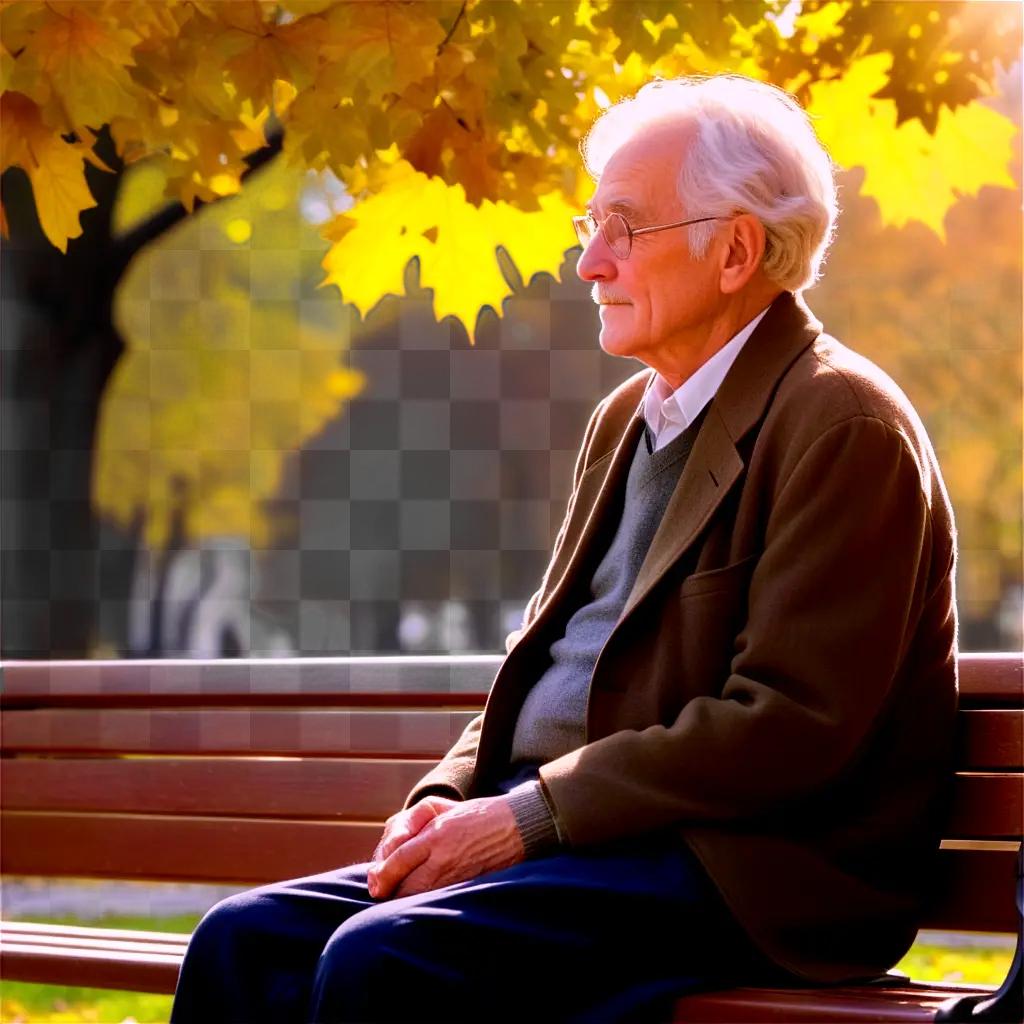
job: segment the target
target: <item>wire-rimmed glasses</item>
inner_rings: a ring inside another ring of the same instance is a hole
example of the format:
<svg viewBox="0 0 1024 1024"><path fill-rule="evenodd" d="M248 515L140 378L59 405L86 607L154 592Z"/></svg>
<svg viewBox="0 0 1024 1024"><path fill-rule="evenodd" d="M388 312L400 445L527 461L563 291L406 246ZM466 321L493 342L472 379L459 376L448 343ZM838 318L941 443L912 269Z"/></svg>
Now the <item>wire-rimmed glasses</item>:
<svg viewBox="0 0 1024 1024"><path fill-rule="evenodd" d="M721 218L713 216L694 218L666 224L632 228L622 213L612 211L599 223L591 212L587 214L573 217L572 221L578 240L585 249L599 229L605 241L617 259L624 260L630 256L633 236L704 222Z"/></svg>

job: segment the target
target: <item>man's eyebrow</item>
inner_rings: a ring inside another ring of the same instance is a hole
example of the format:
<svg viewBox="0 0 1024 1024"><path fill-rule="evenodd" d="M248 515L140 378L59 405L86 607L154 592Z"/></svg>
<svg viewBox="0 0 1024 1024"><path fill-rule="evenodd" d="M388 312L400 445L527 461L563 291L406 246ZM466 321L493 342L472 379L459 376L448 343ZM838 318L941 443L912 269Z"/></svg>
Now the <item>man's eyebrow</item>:
<svg viewBox="0 0 1024 1024"><path fill-rule="evenodd" d="M609 212L618 212L635 216L639 216L641 212L639 208L632 201L623 198L610 200L604 208ZM592 204L588 202L586 209L593 214Z"/></svg>

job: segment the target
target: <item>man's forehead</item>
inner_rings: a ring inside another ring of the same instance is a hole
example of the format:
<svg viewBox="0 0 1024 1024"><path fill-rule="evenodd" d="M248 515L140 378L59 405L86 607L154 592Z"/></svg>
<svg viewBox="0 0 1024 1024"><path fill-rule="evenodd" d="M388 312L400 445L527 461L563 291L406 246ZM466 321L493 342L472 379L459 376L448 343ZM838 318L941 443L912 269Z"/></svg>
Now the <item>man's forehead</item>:
<svg viewBox="0 0 1024 1024"><path fill-rule="evenodd" d="M601 175L588 207L599 213L616 211L626 214L641 213L650 206L653 178L657 176L657 170L648 162L621 150L611 159Z"/></svg>
<svg viewBox="0 0 1024 1024"><path fill-rule="evenodd" d="M667 200L671 202L676 193L675 184L677 180L681 151L678 129L673 133L666 132L662 125L657 128L634 136L612 154L601 175L588 207L598 213L615 212L642 214L651 212Z"/></svg>

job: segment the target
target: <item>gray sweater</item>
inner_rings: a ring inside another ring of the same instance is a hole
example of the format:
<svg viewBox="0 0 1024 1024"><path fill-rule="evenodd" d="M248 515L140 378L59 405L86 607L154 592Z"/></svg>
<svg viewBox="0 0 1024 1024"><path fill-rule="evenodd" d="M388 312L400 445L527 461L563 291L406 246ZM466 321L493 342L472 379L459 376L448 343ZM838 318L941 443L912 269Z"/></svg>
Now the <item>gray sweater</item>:
<svg viewBox="0 0 1024 1024"><path fill-rule="evenodd" d="M594 573L590 587L590 600L581 605L567 622L564 634L550 648L551 664L532 687L522 707L514 733L511 755L511 773L499 790L507 793L528 857L542 853L564 841L537 776L538 766L581 747L584 742L586 707L590 681L597 657L620 617L645 556L687 460L704 414L700 414L681 435L657 452L652 452L647 428L643 432L627 476L621 519L608 549Z"/></svg>

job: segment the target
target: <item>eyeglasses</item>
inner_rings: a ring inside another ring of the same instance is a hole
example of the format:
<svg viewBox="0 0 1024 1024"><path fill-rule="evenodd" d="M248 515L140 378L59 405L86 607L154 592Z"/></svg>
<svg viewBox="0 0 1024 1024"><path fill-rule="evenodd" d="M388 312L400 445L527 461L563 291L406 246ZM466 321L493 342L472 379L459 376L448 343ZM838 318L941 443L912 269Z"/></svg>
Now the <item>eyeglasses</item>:
<svg viewBox="0 0 1024 1024"><path fill-rule="evenodd" d="M574 229L581 244L585 249L599 229L605 241L617 259L624 260L630 256L634 236L723 218L717 217L702 217L666 224L636 228L632 228L621 213L611 212L599 223L591 213L572 218Z"/></svg>

